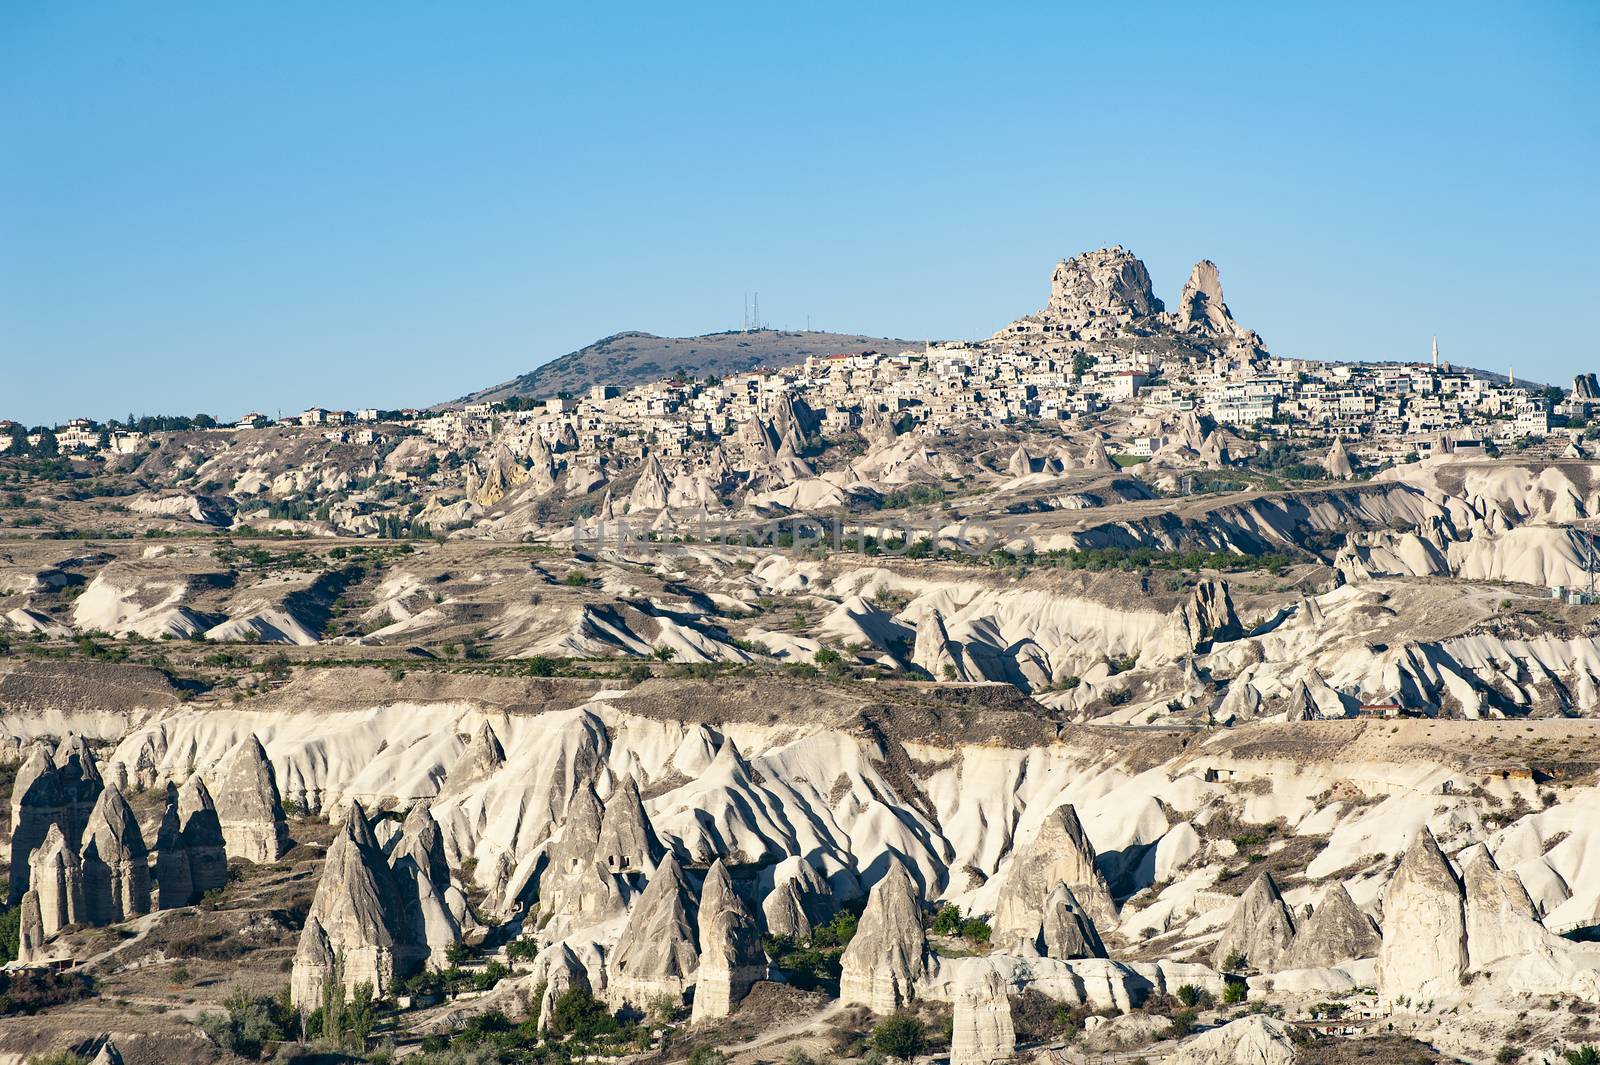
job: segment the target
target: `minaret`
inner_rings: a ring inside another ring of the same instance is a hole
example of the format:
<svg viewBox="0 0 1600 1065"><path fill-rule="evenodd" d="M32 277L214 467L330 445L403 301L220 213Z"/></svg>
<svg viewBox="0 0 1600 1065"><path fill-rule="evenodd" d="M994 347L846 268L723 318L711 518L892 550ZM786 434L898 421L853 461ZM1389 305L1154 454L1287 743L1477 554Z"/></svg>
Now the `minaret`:
<svg viewBox="0 0 1600 1065"><path fill-rule="evenodd" d="M1437 370L1439 366L1439 356L1437 340L1436 334L1432 341L1432 364L1434 369Z"/></svg>

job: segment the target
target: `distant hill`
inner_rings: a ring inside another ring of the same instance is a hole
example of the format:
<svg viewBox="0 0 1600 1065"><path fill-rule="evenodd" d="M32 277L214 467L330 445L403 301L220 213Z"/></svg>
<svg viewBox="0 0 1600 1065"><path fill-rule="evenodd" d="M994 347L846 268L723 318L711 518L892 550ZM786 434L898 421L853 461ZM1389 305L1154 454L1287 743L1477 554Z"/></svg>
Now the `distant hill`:
<svg viewBox="0 0 1600 1065"><path fill-rule="evenodd" d="M562 356L512 380L465 396L445 406L474 402L502 401L512 397L545 398L567 392L575 395L596 384L632 386L672 376L681 370L692 377L724 376L760 368L793 365L812 355L869 350L893 352L923 347L921 342L825 332L755 330L727 332L687 338L667 338L634 331L619 333Z"/></svg>

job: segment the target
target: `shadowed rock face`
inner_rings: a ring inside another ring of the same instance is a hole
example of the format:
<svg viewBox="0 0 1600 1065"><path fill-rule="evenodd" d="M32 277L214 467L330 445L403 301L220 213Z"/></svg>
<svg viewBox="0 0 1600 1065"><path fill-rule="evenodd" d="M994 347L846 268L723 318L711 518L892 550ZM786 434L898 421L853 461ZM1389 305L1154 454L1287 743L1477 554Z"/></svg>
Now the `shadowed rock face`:
<svg viewBox="0 0 1600 1065"><path fill-rule="evenodd" d="M995 938L1000 945L1037 943L1043 926L1046 899L1057 884L1065 884L1097 927L1116 927L1116 910L1106 879L1096 866L1096 854L1071 804L1064 803L1046 817L1033 841L1018 850L1013 858L996 902Z"/></svg>
<svg viewBox="0 0 1600 1065"><path fill-rule="evenodd" d="M228 854L257 863L275 862L288 848L287 828L273 768L259 740L252 734L235 753L220 777L219 792L221 799L216 808Z"/></svg>
<svg viewBox="0 0 1600 1065"><path fill-rule="evenodd" d="M1468 955L1471 969L1477 970L1500 958L1547 949L1554 937L1537 921L1533 904L1524 886L1514 873L1500 868L1486 849L1481 851L1467 863L1462 879L1465 901Z"/></svg>
<svg viewBox="0 0 1600 1065"><path fill-rule="evenodd" d="M652 997L664 994L681 1000L699 964L693 919L693 900L677 858L669 853L651 876L648 885L637 900L608 963L608 995L614 1007L646 1005Z"/></svg>
<svg viewBox="0 0 1600 1065"><path fill-rule="evenodd" d="M1039 948L1045 956L1058 959L1105 958L1107 953L1092 919L1083 909L1070 887L1060 882L1045 900Z"/></svg>
<svg viewBox="0 0 1600 1065"><path fill-rule="evenodd" d="M629 775L606 804L593 859L613 873L634 873L654 868L661 860L663 849L652 828L634 778Z"/></svg>
<svg viewBox="0 0 1600 1065"><path fill-rule="evenodd" d="M44 841L51 825L58 825L68 845L76 849L104 786L93 754L80 735L68 734L53 754L43 744L35 744L14 780L11 802L12 825L10 903L17 904L29 885L30 854Z"/></svg>
<svg viewBox="0 0 1600 1065"><path fill-rule="evenodd" d="M1241 897L1212 954L1213 965L1220 968L1229 956L1236 953L1243 955L1250 966L1262 972L1273 972L1283 967L1283 961L1295 934L1294 921L1271 874L1262 872Z"/></svg>
<svg viewBox="0 0 1600 1065"><path fill-rule="evenodd" d="M23 896L19 918L19 935L17 961L24 963L32 963L42 959L46 935L43 926L38 891L30 888Z"/></svg>
<svg viewBox="0 0 1600 1065"><path fill-rule="evenodd" d="M59 825L51 825L42 843L30 857L30 889L36 893L40 912L40 925L44 938L52 936L63 927L86 920L80 862L75 850L68 845Z"/></svg>
<svg viewBox="0 0 1600 1065"><path fill-rule="evenodd" d="M1429 830L1421 828L1408 848L1385 893L1383 931L1378 970L1380 994L1388 1003L1405 996L1414 1001L1430 1000L1459 991L1468 962L1463 886Z"/></svg>
<svg viewBox="0 0 1600 1065"><path fill-rule="evenodd" d="M89 819L81 854L84 897L87 921L94 924L116 923L149 912L151 905L148 852L137 821L118 787L114 784L105 788Z"/></svg>
<svg viewBox="0 0 1600 1065"><path fill-rule="evenodd" d="M1016 1038L1005 981L994 968L986 966L965 981L956 993L950 1052L950 1065L987 1065L1010 1058L1016 1050Z"/></svg>
<svg viewBox="0 0 1600 1065"><path fill-rule="evenodd" d="M842 956L840 999L847 1004L860 1003L879 1013L889 1013L912 1000L915 981L926 971L926 941L922 923L920 893L904 865L896 858L892 858L887 873L873 888L855 934Z"/></svg>
<svg viewBox="0 0 1600 1065"><path fill-rule="evenodd" d="M1372 920L1358 908L1340 881L1326 890L1320 904L1299 930L1283 959L1283 968L1290 969L1332 967L1344 962L1375 956L1381 947L1381 938Z"/></svg>
<svg viewBox="0 0 1600 1065"><path fill-rule="evenodd" d="M591 784L584 783L567 806L567 817L550 847L548 863L539 883L541 909L557 915L550 927L552 934L565 927L580 927L622 915L627 907L622 882L597 860L603 813L601 804Z"/></svg>
<svg viewBox="0 0 1600 1065"><path fill-rule="evenodd" d="M391 864L413 945L436 963L446 964L448 948L461 940L461 927L445 899L450 887L450 876L444 853L441 833L427 803L417 803L408 814L390 856Z"/></svg>
<svg viewBox="0 0 1600 1065"><path fill-rule="evenodd" d="M222 829L212 798L202 778L196 773L178 793L178 813L182 845L187 855L193 892L198 895L224 887L228 879L226 846Z"/></svg>
<svg viewBox="0 0 1600 1065"><path fill-rule="evenodd" d="M167 802L157 834L155 849L155 908L164 910L189 905L196 898L188 852L183 843L177 787L169 783L167 789Z"/></svg>
<svg viewBox="0 0 1600 1065"><path fill-rule="evenodd" d="M695 1023L728 1016L758 980L763 979L767 972L766 958L760 943L760 930L755 918L743 900L736 892L722 860L718 860L707 873L699 902L698 923L700 955L692 1018Z"/></svg>
<svg viewBox="0 0 1600 1065"><path fill-rule="evenodd" d="M813 927L806 913L794 880L785 880L769 892L763 903L763 914L768 934L774 936L787 936L797 942L805 942L811 938Z"/></svg>
<svg viewBox="0 0 1600 1065"><path fill-rule="evenodd" d="M359 803L353 803L345 825L330 847L295 958L290 993L296 1005L317 1003L325 979L338 979L349 991L366 982L379 997L389 994L396 980L411 974L422 958L406 919L404 900Z"/></svg>

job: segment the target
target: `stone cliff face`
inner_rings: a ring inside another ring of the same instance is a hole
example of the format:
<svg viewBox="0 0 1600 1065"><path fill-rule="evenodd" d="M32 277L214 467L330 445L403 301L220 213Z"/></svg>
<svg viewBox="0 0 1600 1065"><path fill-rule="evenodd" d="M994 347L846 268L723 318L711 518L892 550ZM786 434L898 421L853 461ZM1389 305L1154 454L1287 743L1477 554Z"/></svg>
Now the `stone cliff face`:
<svg viewBox="0 0 1600 1065"><path fill-rule="evenodd" d="M1150 320L1164 309L1161 301L1154 295L1148 273L1143 263L1120 245L1084 253L1058 264L1052 276L1050 300L1041 316L1052 323L1071 330L1080 330L1086 327L1119 327Z"/></svg>
<svg viewBox="0 0 1600 1065"><path fill-rule="evenodd" d="M1380 994L1390 1004L1404 998L1416 1004L1457 994L1469 962L1464 908L1465 894L1462 884L1430 831L1424 828L1417 831L1384 895L1382 944L1379 959Z"/></svg>
<svg viewBox="0 0 1600 1065"><path fill-rule="evenodd" d="M1263 972L1277 972L1295 935L1295 924L1276 883L1268 872L1262 872L1241 897L1213 952L1213 964L1220 969L1231 955L1242 955L1249 966Z"/></svg>
<svg viewBox="0 0 1600 1065"><path fill-rule="evenodd" d="M708 871L699 901L698 924L700 953L692 1016L695 1023L728 1016L758 980L765 978L767 970L766 958L760 942L760 930L754 916L735 890L723 862L719 859Z"/></svg>
<svg viewBox="0 0 1600 1065"><path fill-rule="evenodd" d="M1016 852L996 903L994 938L999 944L1036 944L1041 942L1048 900L1057 885L1065 885L1094 925L1111 929L1116 926L1117 913L1105 875L1097 868L1095 851L1071 804L1063 804L1046 817L1034 839Z"/></svg>
<svg viewBox="0 0 1600 1065"><path fill-rule="evenodd" d="M694 924L694 901L683 872L675 856L668 854L650 877L649 883L629 913L627 924L608 961L608 996L614 1007L646 1008L652 999L663 994L680 1001L692 983L699 963Z"/></svg>
<svg viewBox="0 0 1600 1065"><path fill-rule="evenodd" d="M927 968L927 949L918 890L903 864L892 858L887 873L873 888L855 934L843 954L839 997L845 1003L860 1003L878 1013L889 1013L913 1000L916 982Z"/></svg>
<svg viewBox="0 0 1600 1065"><path fill-rule="evenodd" d="M287 829L274 771L258 738L251 734L222 772L218 795L222 796L217 811L228 853L256 863L275 862L288 848Z"/></svg>

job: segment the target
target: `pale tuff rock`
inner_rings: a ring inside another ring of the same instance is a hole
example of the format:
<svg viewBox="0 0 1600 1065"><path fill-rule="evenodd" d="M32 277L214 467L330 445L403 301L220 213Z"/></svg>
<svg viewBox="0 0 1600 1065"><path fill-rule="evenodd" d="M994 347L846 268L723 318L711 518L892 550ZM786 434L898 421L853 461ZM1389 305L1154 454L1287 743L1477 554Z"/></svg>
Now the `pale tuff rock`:
<svg viewBox="0 0 1600 1065"><path fill-rule="evenodd" d="M102 925L119 922L150 912L151 904L148 852L137 821L118 787L113 784L103 790L87 826L81 853L81 865L86 916L89 923Z"/></svg>
<svg viewBox="0 0 1600 1065"><path fill-rule="evenodd" d="M936 680L949 680L968 681L973 679L962 660L960 648L951 642L941 612L937 609L931 609L924 613L917 626L912 658L914 664L924 669Z"/></svg>
<svg viewBox="0 0 1600 1065"><path fill-rule="evenodd" d="M487 720L480 725L470 742L447 772L447 787L454 789L488 776L497 770L505 763L506 757L502 746L494 730Z"/></svg>
<svg viewBox="0 0 1600 1065"><path fill-rule="evenodd" d="M1076 330L1093 325L1105 329L1151 318L1164 310L1161 301L1154 295L1148 273L1143 263L1119 245L1081 254L1058 264L1052 276L1052 290L1048 305L1037 317L1054 325Z"/></svg>
<svg viewBox="0 0 1600 1065"><path fill-rule="evenodd" d="M1286 712L1288 721L1305 721L1343 718L1348 716L1348 709L1341 694L1330 686L1315 668L1307 668L1289 694Z"/></svg>
<svg viewBox="0 0 1600 1065"><path fill-rule="evenodd" d="M67 843L59 825L51 825L41 845L35 849L30 859L30 889L36 893L40 914L40 927L46 940L64 927L84 922L86 918L81 868L77 854Z"/></svg>
<svg viewBox="0 0 1600 1065"><path fill-rule="evenodd" d="M1223 337L1242 336L1247 332L1239 326L1224 301L1217 266L1209 260L1202 260L1193 267L1190 277L1185 284L1174 312L1174 324L1179 330Z"/></svg>
<svg viewBox="0 0 1600 1065"><path fill-rule="evenodd" d="M1089 471L1108 472L1116 469L1116 465L1109 455L1103 437L1096 433L1092 435L1091 442L1082 464L1083 469Z"/></svg>
<svg viewBox="0 0 1600 1065"><path fill-rule="evenodd" d="M289 847L287 828L273 768L258 738L252 733L240 747L220 777L217 810L228 854L256 863L274 863Z"/></svg>
<svg viewBox="0 0 1600 1065"><path fill-rule="evenodd" d="M17 961L24 964L32 964L43 959L46 936L43 924L38 891L30 888L23 896L19 918L19 933Z"/></svg>
<svg viewBox="0 0 1600 1065"><path fill-rule="evenodd" d="M1092 919L1084 911L1070 887L1063 883L1058 883L1045 900L1039 948L1044 955L1055 959L1106 958L1107 953Z"/></svg>
<svg viewBox="0 0 1600 1065"><path fill-rule="evenodd" d="M1177 1053L1168 1059L1169 1065L1293 1065L1301 1059L1287 1025L1275 1018L1257 1014L1206 1032L1183 1045Z"/></svg>
<svg viewBox="0 0 1600 1065"><path fill-rule="evenodd" d="M10 803L10 824L12 831L9 862L11 871L9 905L16 905L29 885L29 857L43 841L51 825L58 823L62 802L53 759L47 747L36 742L19 768L14 781Z"/></svg>
<svg viewBox="0 0 1600 1065"><path fill-rule="evenodd" d="M106 1039L89 1065L124 1065L124 1058L116 1046L110 1039Z"/></svg>
<svg viewBox="0 0 1600 1065"><path fill-rule="evenodd" d="M1227 581L1217 577L1207 577L1196 584L1182 608L1181 619L1191 649L1207 648L1214 643L1237 639L1244 633L1236 615Z"/></svg>
<svg viewBox="0 0 1600 1065"><path fill-rule="evenodd" d="M1199 461L1206 467L1210 469L1219 469L1228 465L1230 460L1229 453L1219 432L1214 430L1205 436L1199 449Z"/></svg>
<svg viewBox="0 0 1600 1065"><path fill-rule="evenodd" d="M1006 471L1011 477L1022 477L1033 473L1034 460L1024 445L1019 445L1008 460Z"/></svg>
<svg viewBox="0 0 1600 1065"><path fill-rule="evenodd" d="M1235 681L1230 687L1215 711L1215 717L1218 723L1225 724L1258 716L1262 713L1263 700L1259 690L1249 681Z"/></svg>
<svg viewBox="0 0 1600 1065"><path fill-rule="evenodd" d="M803 943L809 940L814 932L801 900L794 880L785 880L768 893L762 906L767 933L773 936L787 936L796 942Z"/></svg>
<svg viewBox="0 0 1600 1065"><path fill-rule="evenodd" d="M1243 955L1248 965L1263 973L1275 972L1285 967L1282 962L1295 934L1295 923L1271 874L1263 871L1241 897L1212 954L1213 967L1221 968L1230 955L1237 953Z"/></svg>
<svg viewBox="0 0 1600 1065"><path fill-rule="evenodd" d="M404 901L359 803L352 803L347 821L329 849L294 962L291 980L291 995L296 1005L313 1005L319 1001L324 981L335 976L330 959L342 960L340 977L347 991L365 983L380 997L389 994L396 980L407 976L421 959L406 918Z"/></svg>
<svg viewBox="0 0 1600 1065"><path fill-rule="evenodd" d="M12 820L10 904L16 904L29 885L29 855L42 843L52 825L59 826L68 845L76 848L102 790L102 778L94 758L82 737L69 734L52 754L43 745L35 745L20 768L13 787L11 803Z"/></svg>
<svg viewBox="0 0 1600 1065"><path fill-rule="evenodd" d="M630 774L606 804L596 847L592 853L594 860L614 873L637 873L654 868L660 861L664 851L652 828L635 779Z"/></svg>
<svg viewBox="0 0 1600 1065"><path fill-rule="evenodd" d="M650 877L649 883L634 905L624 929L607 963L608 995L614 1007L628 1006L643 1007L653 998L662 994L681 1000L694 975L699 962L692 916L693 905L686 880L676 857L669 853Z"/></svg>
<svg viewBox="0 0 1600 1065"><path fill-rule="evenodd" d="M1016 1040L1006 982L993 967L985 966L969 974L956 993L949 1059L950 1065L987 1065L1008 1059L1016 1052Z"/></svg>
<svg viewBox="0 0 1600 1065"><path fill-rule="evenodd" d="M846 1004L861 1004L880 1014L890 1013L913 999L915 982L927 971L927 949L918 888L899 858L891 857L887 873L873 888L855 934L843 953L839 1000Z"/></svg>
<svg viewBox="0 0 1600 1065"><path fill-rule="evenodd" d="M698 923L700 953L692 1017L695 1023L728 1016L756 982L766 976L767 964L760 940L760 931L754 916L735 889L720 857L707 873L699 902Z"/></svg>
<svg viewBox="0 0 1600 1065"><path fill-rule="evenodd" d="M178 793L177 805L182 845L186 853L193 892L197 896L225 887L228 878L226 845L221 824L209 791L199 774L194 774Z"/></svg>
<svg viewBox="0 0 1600 1065"><path fill-rule="evenodd" d="M1380 993L1388 1003L1404 997L1417 1002L1458 994L1469 961L1464 906L1464 888L1429 830L1424 827L1417 832L1389 884L1384 897L1382 939L1378 968Z"/></svg>
<svg viewBox="0 0 1600 1065"><path fill-rule="evenodd" d="M1464 894L1469 968L1478 970L1501 958L1535 952L1548 947L1551 941L1566 945L1542 926L1536 918L1533 904L1525 888L1514 872L1500 868L1486 849L1482 849L1466 864L1462 877Z"/></svg>
<svg viewBox="0 0 1600 1065"><path fill-rule="evenodd" d="M1351 479L1354 475L1354 469L1343 443L1342 438L1336 438L1324 461L1324 468L1330 478L1341 480Z"/></svg>
<svg viewBox="0 0 1600 1065"><path fill-rule="evenodd" d="M445 963L448 949L461 940L461 927L447 900L451 885L440 830L426 802L419 802L408 814L390 856L395 882L405 914L405 926L411 934L413 944L437 963Z"/></svg>
<svg viewBox="0 0 1600 1065"><path fill-rule="evenodd" d="M534 960L530 974L525 983L535 987L544 986L544 993L539 1004L538 1032L543 1033L548 1031L556 1002L568 991L575 987L592 992L591 982L586 968L567 944L560 942L541 952Z"/></svg>
<svg viewBox="0 0 1600 1065"><path fill-rule="evenodd" d="M1346 962L1375 956L1381 947L1381 938L1372 920L1358 908L1342 882L1336 882L1325 891L1320 903L1300 928L1283 959L1282 968L1287 969L1323 968L1336 966Z"/></svg>
<svg viewBox="0 0 1600 1065"><path fill-rule="evenodd" d="M173 909L191 904L198 895L194 889L189 856L182 837L177 786L168 783L166 805L156 838L155 849L155 908L162 910Z"/></svg>
<svg viewBox="0 0 1600 1065"><path fill-rule="evenodd" d="M668 506L669 482L657 458L653 453L647 459L627 502L626 512L630 514L645 511L655 511L664 509Z"/></svg>
<svg viewBox="0 0 1600 1065"><path fill-rule="evenodd" d="M603 819L602 805L591 783L585 782L569 802L560 832L550 844L548 862L539 884L541 911L556 915L551 927L558 931L568 926L581 927L619 916L627 909L621 881L596 859Z"/></svg>
<svg viewBox="0 0 1600 1065"><path fill-rule="evenodd" d="M1063 803L1045 818L1032 842L1018 849L1006 867L1005 879L997 898L994 925L995 941L1002 945L1037 943L1042 933L1047 899L1058 884L1065 884L1097 927L1114 928L1117 922L1116 910L1106 878L1096 866L1096 854L1071 803Z"/></svg>

